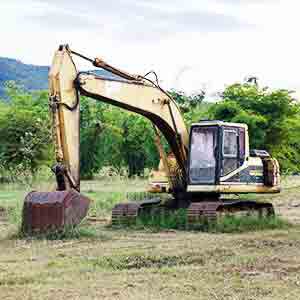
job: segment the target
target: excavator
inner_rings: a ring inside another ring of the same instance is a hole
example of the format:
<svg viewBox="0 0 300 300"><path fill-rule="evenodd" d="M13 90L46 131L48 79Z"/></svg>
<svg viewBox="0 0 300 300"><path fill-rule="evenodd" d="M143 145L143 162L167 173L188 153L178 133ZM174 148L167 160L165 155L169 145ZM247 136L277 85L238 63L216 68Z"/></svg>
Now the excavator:
<svg viewBox="0 0 300 300"><path fill-rule="evenodd" d="M149 193L170 193L172 201L163 202L157 197L131 202L121 202L112 209L112 224L124 224L129 220L134 222L144 212L159 213L159 208L173 212L179 209L186 209L188 223L193 224L204 220L216 220L219 214L246 212L255 212L262 216L274 214L273 204L251 200L231 199L223 195L255 193L280 193L280 174L278 162L263 150L250 150L247 124L225 122L218 120L203 120L193 124L188 130L178 106L169 93L160 87L156 74L152 71L143 76L131 74L114 67L99 58L92 59L70 49L69 45L61 45L55 53L49 73L49 102L56 162L52 169L56 178L56 190L48 192L33 191L26 196L23 207L22 229L26 232L39 232L53 229L59 230L67 226L76 226L87 214L91 200L80 193L80 167L79 162L80 146L80 99L81 95L116 106L143 116L152 122L155 135L155 141L160 157L159 170L152 173ZM93 72L78 72L73 59L75 56L88 61L94 66L108 71L115 75L108 78ZM170 153L166 153L162 140L163 136L170 147ZM154 80L149 78L152 72L156 76Z"/></svg>

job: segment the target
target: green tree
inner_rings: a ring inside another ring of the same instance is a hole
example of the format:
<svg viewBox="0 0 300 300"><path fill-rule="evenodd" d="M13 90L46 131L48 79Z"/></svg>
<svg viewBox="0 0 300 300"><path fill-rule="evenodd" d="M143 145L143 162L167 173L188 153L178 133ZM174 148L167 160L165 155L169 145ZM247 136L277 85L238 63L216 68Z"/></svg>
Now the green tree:
<svg viewBox="0 0 300 300"><path fill-rule="evenodd" d="M143 117L133 114L128 113L126 120L125 118L122 125L123 133L122 148L122 152L125 162L128 167L129 172L129 176L138 175L143 175L144 169L147 168L152 168L157 166L159 160L159 156L154 142L154 131L150 121L149 121Z"/></svg>
<svg viewBox="0 0 300 300"><path fill-rule="evenodd" d="M294 100L290 91L281 89L277 90L271 90L267 88L262 88L254 84L244 83L246 84L235 84L226 88L222 95L222 100L213 106L210 110L210 114L211 118L235 122L248 123L250 139L250 144L252 148L259 148L268 150L274 156L278 158L283 169L295 172L300 170L300 166L293 163L300 160L300 155L298 151L300 144L300 132L298 129L300 125L299 110L299 104Z"/></svg>
<svg viewBox="0 0 300 300"><path fill-rule="evenodd" d="M207 119L208 117L208 110L211 104L208 102L204 102L206 94L204 90L200 90L200 92L189 95L181 91L177 91L173 89L169 93L176 102L178 104L179 108L183 115L185 121L188 127L194 122L197 122L202 119Z"/></svg>
<svg viewBox="0 0 300 300"><path fill-rule="evenodd" d="M39 92L29 93L16 86L10 82L7 86L6 91L10 98L10 102L5 103L1 103L0 122L0 165L6 170L12 170L17 169L21 172L29 171L33 176L40 166L49 163L51 149L50 144L50 125L48 113L47 96L47 92Z"/></svg>
<svg viewBox="0 0 300 300"><path fill-rule="evenodd" d="M151 122L144 117L110 105L81 96L80 107L80 129L81 133L80 146L81 178L92 178L102 167L109 166L118 169L127 168L130 176L137 175L142 175L145 168L156 168L160 159L154 141L154 132ZM7 82L6 87L6 92L10 101L0 102L0 139L4 141L0 146L0 165L5 168L27 170L31 173L35 173L43 165L52 165L54 161L53 144L51 137L51 121L49 117L48 96L47 91L27 92L13 82ZM203 103L204 93L188 96L181 92L172 91L173 96L180 107L184 112L184 117L188 124L198 121L202 117L206 118L208 108L208 104ZM168 148L164 140L164 145Z"/></svg>
<svg viewBox="0 0 300 300"><path fill-rule="evenodd" d="M120 122L121 114L118 110L112 110L111 107L103 103L94 101L85 97L81 97L80 108L80 152L81 178L91 179L103 166L111 166L119 168L123 165L123 159L121 155L121 145L122 129L120 128L121 120Z"/></svg>

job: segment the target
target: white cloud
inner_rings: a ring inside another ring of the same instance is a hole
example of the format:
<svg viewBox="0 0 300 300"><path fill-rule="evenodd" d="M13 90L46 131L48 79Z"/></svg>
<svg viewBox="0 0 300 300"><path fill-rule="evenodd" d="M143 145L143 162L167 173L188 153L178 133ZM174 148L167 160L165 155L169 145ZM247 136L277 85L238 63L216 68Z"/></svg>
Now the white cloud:
<svg viewBox="0 0 300 300"><path fill-rule="evenodd" d="M62 1L12 0L8 3L0 2L0 34L1 38L0 55L17 58L27 63L42 64L50 64L54 49L61 43L69 43L73 49L91 56L102 56L111 63L125 70L142 74L150 69L156 69L164 86L190 91L205 87L211 92L223 89L224 85L241 80L248 75L257 75L261 83L275 87L300 90L300 80L298 76L298 67L300 44L298 40L298 31L300 20L297 16L300 6L296 0L275 1L195 0L185 1L173 0L157 1L129 0L125 2L117 0L105 4L93 1ZM79 62L79 66L87 66Z"/></svg>

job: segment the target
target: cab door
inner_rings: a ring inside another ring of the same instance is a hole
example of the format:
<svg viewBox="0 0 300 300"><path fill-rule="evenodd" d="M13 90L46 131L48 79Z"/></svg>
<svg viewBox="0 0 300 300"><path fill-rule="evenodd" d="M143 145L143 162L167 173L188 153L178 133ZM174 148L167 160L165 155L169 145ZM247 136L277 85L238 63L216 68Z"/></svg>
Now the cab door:
<svg viewBox="0 0 300 300"><path fill-rule="evenodd" d="M204 127L196 126L192 128L190 142L189 169L189 184L216 184L217 157L218 126L208 126Z"/></svg>
<svg viewBox="0 0 300 300"><path fill-rule="evenodd" d="M240 166L240 159L239 142L240 144L239 137L239 128L229 127L223 127L222 138L222 154L221 173L221 177L225 176L229 174L235 170Z"/></svg>

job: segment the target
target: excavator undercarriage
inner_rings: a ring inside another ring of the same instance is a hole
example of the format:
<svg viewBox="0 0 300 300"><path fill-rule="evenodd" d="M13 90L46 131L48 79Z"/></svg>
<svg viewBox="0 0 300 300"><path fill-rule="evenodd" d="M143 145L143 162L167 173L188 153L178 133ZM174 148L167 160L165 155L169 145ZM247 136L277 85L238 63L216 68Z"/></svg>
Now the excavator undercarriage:
<svg viewBox="0 0 300 300"><path fill-rule="evenodd" d="M220 196L226 194L253 193L276 193L280 191L280 175L277 160L271 157L266 151L256 150L250 154L247 124L216 121L201 121L192 125L188 132L179 107L170 95L159 86L158 80L150 80L147 74L143 76L132 75L111 66L100 59L91 59L71 50L67 45L63 45L56 51L49 74L49 103L52 120L53 140L55 147L56 164L52 169L56 176L56 191L48 192L33 192L27 195L24 204L22 229L27 232L43 231L51 229L59 230L67 226L74 226L81 222L88 210L90 200L80 193L79 139L80 117L80 94L144 116L152 122L156 138L155 140L160 157L159 171L152 172L150 192L158 194L162 192L172 195L172 200L165 202L161 201L160 197L145 199L139 202L120 203L112 209L112 225L134 224L141 215L171 213L181 208L186 211L186 226L190 227L204 220L215 221L219 215L234 214L239 212L256 213L261 216L269 216L274 214L273 204L244 200L229 200ZM90 72L77 72L72 56L75 55L90 61L95 66L105 69L114 74L115 78L105 78ZM170 154L166 153L162 145L161 133L170 146Z"/></svg>
<svg viewBox="0 0 300 300"><path fill-rule="evenodd" d="M163 204L159 198L152 199L137 202L119 203L112 209L112 226L119 226L136 225L139 219L146 216L150 218L159 216L161 222L163 222L162 218L167 218L168 214L173 213L178 209L184 209L185 219L184 223L179 226L188 229L198 228L198 226L208 222L215 222L225 216L247 215L256 216L261 218L274 216L275 214L273 206L271 203L248 200L213 199L207 201L190 202L186 207L180 207L168 204L169 205Z"/></svg>

